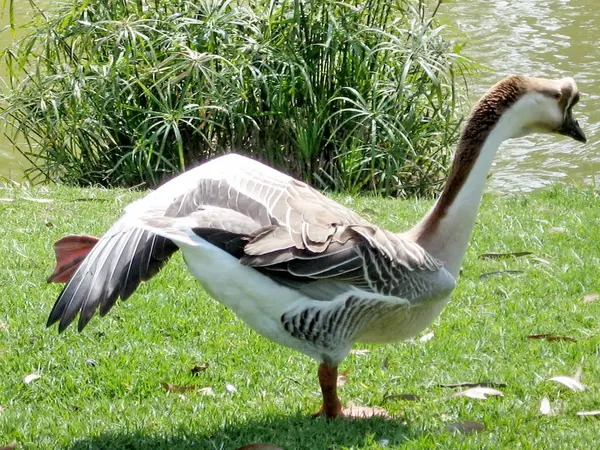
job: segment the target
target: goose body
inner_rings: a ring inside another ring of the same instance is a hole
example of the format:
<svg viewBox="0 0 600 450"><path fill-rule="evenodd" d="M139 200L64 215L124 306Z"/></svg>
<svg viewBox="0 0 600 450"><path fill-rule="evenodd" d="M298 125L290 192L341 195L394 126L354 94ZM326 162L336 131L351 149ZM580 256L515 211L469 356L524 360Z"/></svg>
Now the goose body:
<svg viewBox="0 0 600 450"><path fill-rule="evenodd" d="M570 78L556 81L512 76L497 85L479 102L464 130L445 190L433 209L411 230L398 234L383 229L299 181L258 162L235 154L224 155L178 176L127 207L123 216L98 240L84 236L70 236L56 243L57 267L50 280L67 282L49 317L48 326L58 321L61 332L79 315L79 331L84 328L98 308L104 316L119 298L127 299L142 281L152 278L175 251L181 250L190 272L213 298L232 309L239 317L261 335L313 357L320 362L319 378L323 395L322 413L331 418L343 414L335 389L336 368L356 342L389 343L415 336L440 314L454 287L474 222L486 175L497 148L503 140L533 131L559 132L583 141L585 137L570 113L579 96L575 82Z"/></svg>

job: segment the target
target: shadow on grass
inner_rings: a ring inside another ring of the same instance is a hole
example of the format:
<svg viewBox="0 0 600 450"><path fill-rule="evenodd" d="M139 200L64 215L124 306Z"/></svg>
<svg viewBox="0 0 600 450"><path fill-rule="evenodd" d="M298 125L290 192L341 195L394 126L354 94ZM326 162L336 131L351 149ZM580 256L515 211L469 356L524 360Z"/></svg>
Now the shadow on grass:
<svg viewBox="0 0 600 450"><path fill-rule="evenodd" d="M323 418L316 419L305 416L298 415L291 417L277 417L245 422L229 426L225 425L219 429L208 432L185 430L174 430L168 433L144 429L127 432L104 433L97 436L78 440L69 448L72 450L107 449L184 449L233 450L252 443L262 443L276 445L286 450L306 450L334 449L345 447L358 447L386 440L392 445L414 439L401 419L388 420L377 418L354 420L338 420L329 422Z"/></svg>

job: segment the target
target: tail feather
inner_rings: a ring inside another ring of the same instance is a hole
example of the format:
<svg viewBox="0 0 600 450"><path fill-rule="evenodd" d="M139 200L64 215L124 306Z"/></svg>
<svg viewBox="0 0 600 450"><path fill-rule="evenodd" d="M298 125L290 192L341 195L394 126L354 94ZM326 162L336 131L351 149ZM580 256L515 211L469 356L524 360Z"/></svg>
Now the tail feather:
<svg viewBox="0 0 600 450"><path fill-rule="evenodd" d="M81 263L97 243L100 239L94 236L82 235L68 235L55 242L54 246L56 261L56 266L52 274L48 277L47 281L57 283L67 283L71 278Z"/></svg>
<svg viewBox="0 0 600 450"><path fill-rule="evenodd" d="M93 242L93 238L81 239L81 246L76 245L78 240L70 237L59 246L61 252L61 269L50 277L51 281L58 282L63 279L67 283L58 298L48 318L47 327L59 322L59 333L65 330L75 319L79 313L78 328L80 332L87 324L99 308L101 315L105 315L114 305L119 298L125 300L134 292L141 282L149 279L159 271L170 257L178 248L173 241L143 229L132 226L128 223L118 223L102 238ZM82 261L77 261L87 248L84 243L91 244ZM73 255L78 252L76 258L68 258L68 254ZM76 249L69 253L69 244Z"/></svg>

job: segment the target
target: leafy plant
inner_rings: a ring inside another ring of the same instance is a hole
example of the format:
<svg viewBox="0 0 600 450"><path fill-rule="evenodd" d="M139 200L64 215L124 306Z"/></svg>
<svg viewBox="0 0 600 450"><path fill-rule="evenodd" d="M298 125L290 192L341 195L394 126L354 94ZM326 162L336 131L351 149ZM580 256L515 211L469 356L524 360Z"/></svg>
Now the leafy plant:
<svg viewBox="0 0 600 450"><path fill-rule="evenodd" d="M436 191L448 165L450 150L458 135L459 82L471 65L441 37L441 29L421 1L410 1L254 0L250 1L184 0L61 0L51 11L39 12L28 27L28 35L3 54L10 72L7 91L1 97L3 119L13 127L12 138L23 134L26 144L18 148L35 163L27 175L38 180L55 180L78 185L100 184L110 186L153 185L208 158L230 151L245 153L320 187L354 192L367 190L388 195L430 194Z"/></svg>

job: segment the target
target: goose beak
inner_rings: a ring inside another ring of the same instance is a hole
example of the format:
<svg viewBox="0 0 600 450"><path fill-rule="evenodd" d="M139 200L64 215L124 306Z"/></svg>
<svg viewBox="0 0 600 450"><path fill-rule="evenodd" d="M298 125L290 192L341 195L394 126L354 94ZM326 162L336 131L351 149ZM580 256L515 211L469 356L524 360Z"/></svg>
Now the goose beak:
<svg viewBox="0 0 600 450"><path fill-rule="evenodd" d="M587 139L580 126L577 120L574 119L571 108L569 108L566 113L565 118L562 124L556 131L558 133L572 138L582 143L586 143Z"/></svg>

